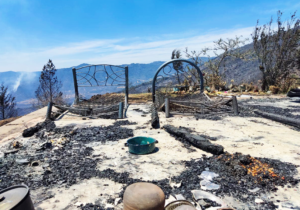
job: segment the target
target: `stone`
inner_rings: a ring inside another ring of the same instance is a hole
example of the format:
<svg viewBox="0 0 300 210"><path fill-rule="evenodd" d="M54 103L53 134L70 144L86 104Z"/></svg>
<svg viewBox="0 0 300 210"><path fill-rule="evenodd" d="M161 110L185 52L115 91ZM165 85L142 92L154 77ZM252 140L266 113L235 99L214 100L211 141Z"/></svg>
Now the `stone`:
<svg viewBox="0 0 300 210"><path fill-rule="evenodd" d="M220 185L215 184L211 182L208 180L202 180L201 182L200 180L201 189L206 190L216 190L220 188Z"/></svg>
<svg viewBox="0 0 300 210"><path fill-rule="evenodd" d="M199 178L204 179L211 181L216 177L220 176L219 175L213 172L209 172L208 170L210 169L208 167L207 170L202 172L200 176L199 177Z"/></svg>
<svg viewBox="0 0 300 210"><path fill-rule="evenodd" d="M15 160L17 164L18 163L20 165L25 165L31 162L27 159L17 159Z"/></svg>
<svg viewBox="0 0 300 210"><path fill-rule="evenodd" d="M261 189L257 187L253 189L251 190L252 189L248 189L249 192L254 193L258 192L260 190Z"/></svg>
<svg viewBox="0 0 300 210"><path fill-rule="evenodd" d="M265 202L261 199L257 198L255 199L255 203L260 204L264 203Z"/></svg>

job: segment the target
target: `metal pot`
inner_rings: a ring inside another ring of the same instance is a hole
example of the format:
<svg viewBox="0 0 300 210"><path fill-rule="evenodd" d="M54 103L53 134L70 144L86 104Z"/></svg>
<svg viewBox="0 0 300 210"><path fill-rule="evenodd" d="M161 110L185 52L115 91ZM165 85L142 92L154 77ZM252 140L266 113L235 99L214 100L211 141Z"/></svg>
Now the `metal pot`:
<svg viewBox="0 0 300 210"><path fill-rule="evenodd" d="M137 154L147 154L153 152L155 149L155 143L157 143L158 142L154 139L150 137L146 137L138 136L140 137L135 137L128 139L126 144L124 145L127 146L128 146L129 150L130 153Z"/></svg>
<svg viewBox="0 0 300 210"><path fill-rule="evenodd" d="M178 207L183 206L191 206L189 207L194 208L193 204L186 200L175 200L177 201L170 202L165 208L165 210L176 210L177 208L182 209Z"/></svg>
<svg viewBox="0 0 300 210"><path fill-rule="evenodd" d="M34 207L30 197L29 188L25 185L16 185L18 186L13 186L0 191L0 210L34 210Z"/></svg>

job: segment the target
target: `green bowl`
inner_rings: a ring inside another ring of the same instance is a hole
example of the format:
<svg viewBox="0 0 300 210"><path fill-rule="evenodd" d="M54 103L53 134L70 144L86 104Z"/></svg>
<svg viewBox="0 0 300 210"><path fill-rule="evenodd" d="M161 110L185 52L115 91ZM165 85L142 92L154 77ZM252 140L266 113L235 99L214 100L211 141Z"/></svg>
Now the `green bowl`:
<svg viewBox="0 0 300 210"><path fill-rule="evenodd" d="M151 153L155 150L155 146L156 140L150 137L144 137L140 136L138 137L134 137L127 140L127 145L129 149L129 152L135 154L147 154Z"/></svg>

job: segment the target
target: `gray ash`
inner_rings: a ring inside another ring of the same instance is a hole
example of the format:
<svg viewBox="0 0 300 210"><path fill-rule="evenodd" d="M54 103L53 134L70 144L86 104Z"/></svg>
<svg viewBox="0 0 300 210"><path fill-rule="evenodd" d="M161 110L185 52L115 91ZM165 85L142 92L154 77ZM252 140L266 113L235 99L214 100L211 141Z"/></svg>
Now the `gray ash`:
<svg viewBox="0 0 300 210"><path fill-rule="evenodd" d="M114 210L114 208L105 208L101 205L94 204L90 203L88 203L85 205L81 204L78 208L80 208L82 210Z"/></svg>
<svg viewBox="0 0 300 210"><path fill-rule="evenodd" d="M127 120L123 120L119 121L117 121L113 124L116 126L127 125L134 125L138 124L135 122L131 122Z"/></svg>
<svg viewBox="0 0 300 210"><path fill-rule="evenodd" d="M17 154L12 154L5 158L0 160L0 189L23 183L27 185L32 189L36 189L43 186L45 187L49 186L65 184L70 186L81 180L99 176L99 172L96 168L97 163L102 160L99 158L94 158L91 156L93 151L92 147L88 147L83 143L87 143L97 141L104 143L108 141L117 141L124 138L132 137L133 133L132 129L123 128L116 125L109 126L80 128L74 130L74 126L68 126L60 128L54 128L49 134L51 138L54 136L59 137L63 136L67 139L64 143L64 147L53 149L46 149L39 153L33 154L32 156L28 155L26 151L21 151ZM30 163L38 160L44 171L42 174L37 174L31 175L30 170ZM19 157L28 159L28 163L24 164L18 164L16 160ZM44 132L39 132L39 136L44 140Z"/></svg>
<svg viewBox="0 0 300 210"><path fill-rule="evenodd" d="M259 194L277 190L277 186L283 186L288 184L293 185L297 184L299 180L294 179L293 175L297 173L295 164L285 163L278 160L263 158L254 158L237 153L233 154L225 153L225 154L208 158L203 157L203 160L193 160L185 162L188 169L178 176L171 179L177 183L182 182L181 187L172 191L177 193L180 193L189 198L193 195L189 192L194 189L199 189L200 178L198 176L207 168L212 172L219 174L219 177L215 178L213 182L220 185L220 189L215 191L216 195L221 197L225 195L232 196L248 204L252 203L253 205L255 199ZM266 202L264 208L265 209L275 209L274 203ZM251 193L247 191L256 188L257 186L260 190L256 193ZM259 166L257 173L254 169L255 164Z"/></svg>

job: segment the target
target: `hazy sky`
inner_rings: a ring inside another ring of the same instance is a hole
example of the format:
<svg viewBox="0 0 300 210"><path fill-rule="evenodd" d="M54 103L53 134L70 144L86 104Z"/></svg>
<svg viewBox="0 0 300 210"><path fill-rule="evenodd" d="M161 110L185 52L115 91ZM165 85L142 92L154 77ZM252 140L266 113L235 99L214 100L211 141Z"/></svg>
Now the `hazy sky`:
<svg viewBox="0 0 300 210"><path fill-rule="evenodd" d="M253 0L249 1L233 0L112 0L6 0L0 0L0 71L39 71L48 60L52 59L57 68L76 66L82 63L99 64L103 63L112 64L147 63L158 60L163 61L169 60L171 52L174 48L181 49L187 47L191 50L199 50L204 47L211 45L213 41L219 38L232 38L236 35L250 36L258 18L262 24L268 22L271 16L275 17L278 10L283 11L286 16L300 9L300 0Z"/></svg>

